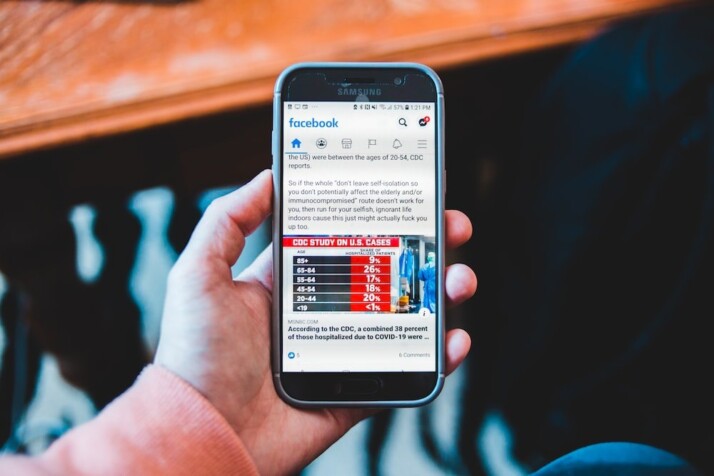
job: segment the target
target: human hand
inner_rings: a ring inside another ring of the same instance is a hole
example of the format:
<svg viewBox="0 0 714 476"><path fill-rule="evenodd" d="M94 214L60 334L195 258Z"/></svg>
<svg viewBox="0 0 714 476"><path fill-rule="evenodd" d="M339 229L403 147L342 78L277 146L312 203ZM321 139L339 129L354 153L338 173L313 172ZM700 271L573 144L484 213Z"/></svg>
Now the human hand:
<svg viewBox="0 0 714 476"><path fill-rule="evenodd" d="M160 339L154 362L177 374L204 395L222 414L236 431L262 474L285 474L298 472L355 424L375 411L370 409L335 409L307 410L291 407L281 400L274 387L270 361L270 328L272 281L272 251L269 246L235 281L230 270L243 250L245 239L271 214L272 174L265 170L252 181L236 191L215 200L207 209L169 275ZM476 289L476 276L468 266L455 264L446 268L445 286L449 304L457 304L472 296ZM446 334L446 370L449 374L463 361L470 347L470 338L464 330L454 329ZM472 229L469 220L461 211L446 211L446 244L448 248L458 247L470 238Z"/></svg>

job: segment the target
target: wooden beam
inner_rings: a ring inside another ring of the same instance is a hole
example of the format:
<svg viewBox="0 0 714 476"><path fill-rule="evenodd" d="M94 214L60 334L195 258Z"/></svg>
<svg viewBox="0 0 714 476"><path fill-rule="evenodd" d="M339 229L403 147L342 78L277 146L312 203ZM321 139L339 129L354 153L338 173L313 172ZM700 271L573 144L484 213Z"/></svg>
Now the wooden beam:
<svg viewBox="0 0 714 476"><path fill-rule="evenodd" d="M350 0L244 0L240 2L205 0L143 3L125 2L45 2L7 1L0 4L0 158L56 146L269 102L276 75L285 67L296 61L419 61L438 69L456 67L476 61L581 41L616 20L698 2L687 0L543 0L536 2L525 0L366 0L358 3Z"/></svg>

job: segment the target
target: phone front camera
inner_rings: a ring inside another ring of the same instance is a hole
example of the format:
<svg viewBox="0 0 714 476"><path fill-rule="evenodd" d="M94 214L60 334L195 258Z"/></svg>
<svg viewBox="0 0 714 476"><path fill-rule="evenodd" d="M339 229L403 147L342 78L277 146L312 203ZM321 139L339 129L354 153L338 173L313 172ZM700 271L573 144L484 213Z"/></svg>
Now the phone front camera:
<svg viewBox="0 0 714 476"><path fill-rule="evenodd" d="M396 77L394 80L394 84L397 85L397 86L402 84L402 78L400 77Z"/></svg>

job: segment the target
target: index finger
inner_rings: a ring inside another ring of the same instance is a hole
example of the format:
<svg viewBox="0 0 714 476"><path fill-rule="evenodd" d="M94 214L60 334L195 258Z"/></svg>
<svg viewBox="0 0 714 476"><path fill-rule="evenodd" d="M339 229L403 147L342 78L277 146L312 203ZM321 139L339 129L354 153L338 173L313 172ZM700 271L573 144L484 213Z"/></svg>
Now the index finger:
<svg viewBox="0 0 714 476"><path fill-rule="evenodd" d="M445 215L446 231L445 229L446 241L446 248L451 249L455 248L467 242L472 237L473 228L470 219L462 212L458 210L446 210Z"/></svg>

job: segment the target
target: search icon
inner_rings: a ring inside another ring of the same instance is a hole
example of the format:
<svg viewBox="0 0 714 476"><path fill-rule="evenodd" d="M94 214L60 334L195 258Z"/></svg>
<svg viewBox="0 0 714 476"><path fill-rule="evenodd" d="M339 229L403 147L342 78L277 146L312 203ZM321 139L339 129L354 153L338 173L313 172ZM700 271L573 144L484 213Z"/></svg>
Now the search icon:
<svg viewBox="0 0 714 476"><path fill-rule="evenodd" d="M406 119L404 118L400 118L398 122L400 126L401 125L402 125L406 127L407 125Z"/></svg>

